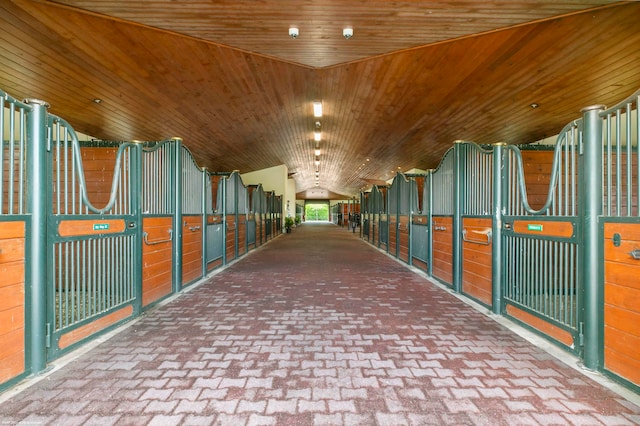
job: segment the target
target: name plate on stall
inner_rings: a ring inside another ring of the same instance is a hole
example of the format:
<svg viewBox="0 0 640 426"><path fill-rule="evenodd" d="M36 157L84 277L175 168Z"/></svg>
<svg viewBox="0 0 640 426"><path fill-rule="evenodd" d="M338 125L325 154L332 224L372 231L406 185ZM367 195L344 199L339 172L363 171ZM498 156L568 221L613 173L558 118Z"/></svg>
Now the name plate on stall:
<svg viewBox="0 0 640 426"><path fill-rule="evenodd" d="M527 229L530 231L542 232L543 230L543 225L541 224L528 224Z"/></svg>
<svg viewBox="0 0 640 426"><path fill-rule="evenodd" d="M105 223L99 223L97 224L93 224L93 230L95 231L99 231L108 230L109 228L109 224Z"/></svg>

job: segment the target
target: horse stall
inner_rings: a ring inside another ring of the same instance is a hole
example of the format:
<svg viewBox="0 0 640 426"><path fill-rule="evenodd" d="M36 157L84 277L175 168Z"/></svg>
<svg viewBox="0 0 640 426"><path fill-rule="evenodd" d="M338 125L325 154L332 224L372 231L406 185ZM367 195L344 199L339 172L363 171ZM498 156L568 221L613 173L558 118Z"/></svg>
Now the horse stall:
<svg viewBox="0 0 640 426"><path fill-rule="evenodd" d="M247 251L247 224L249 197L247 188L244 185L238 172L234 171L225 180L225 212L226 234L226 261L228 262L243 256Z"/></svg>
<svg viewBox="0 0 640 426"><path fill-rule="evenodd" d="M412 212L417 211L417 196L416 181L411 178L407 178L403 173L397 173L388 190L388 252L395 257L409 264L409 225Z"/></svg>
<svg viewBox="0 0 640 426"><path fill-rule="evenodd" d="M454 259L453 248L454 202L454 147L446 152L438 167L429 173L430 181L430 200L427 210L427 214L431 220L431 246L427 257L431 259L430 269L431 276L446 285L453 286L453 269Z"/></svg>
<svg viewBox="0 0 640 426"><path fill-rule="evenodd" d="M181 183L181 219L180 224L182 239L182 259L181 263L182 273L182 286L192 284L204 276L206 272L206 265L204 253L204 246L205 242L204 233L206 228L205 213L205 189L207 172L199 167L186 147L180 146L182 164Z"/></svg>
<svg viewBox="0 0 640 426"><path fill-rule="evenodd" d="M250 207L249 208L250 214L253 218L253 230L249 229L249 240L253 235L253 247L258 247L266 242L266 226L267 198L265 193L261 184L248 186ZM251 219L249 222L251 229Z"/></svg>
<svg viewBox="0 0 640 426"><path fill-rule="evenodd" d="M459 209L461 216L461 252L461 261L459 266L461 270L460 284L462 293L487 307L491 307L493 302L493 282L492 259L493 243L492 239L493 229L492 209L493 155L493 149L485 149L473 143L457 144L455 148L459 150L459 178L456 183L459 187L457 191L460 195L459 202Z"/></svg>
<svg viewBox="0 0 640 426"><path fill-rule="evenodd" d="M429 256L431 239L430 234L430 215L428 214L430 202L429 193L430 195L430 174L423 175L414 175L412 176L416 183L417 203L416 209L413 213L410 219L410 230L409 234L410 240L410 264L424 272L429 273L429 267L431 260Z"/></svg>
<svg viewBox="0 0 640 426"><path fill-rule="evenodd" d="M371 192L361 192L360 196L361 214L361 220L360 237L368 242L371 242L371 221L370 208L371 210L370 200Z"/></svg>
<svg viewBox="0 0 640 426"><path fill-rule="evenodd" d="M640 391L640 278L640 210L639 206L640 142L640 91L629 98L609 109L591 112L596 126L603 129L602 170L596 175L599 179L598 186L602 188L602 210L597 230L597 244L603 247L599 263L603 279L602 294L594 297L601 297L604 305L602 323L596 329L603 332L602 348L595 356L601 360L605 373Z"/></svg>
<svg viewBox="0 0 640 426"><path fill-rule="evenodd" d="M225 264L225 240L226 238L224 226L225 220L225 201L224 186L225 178L230 173L217 173L207 172L207 184L208 190L206 190L207 197L206 208L206 259L207 271L213 270Z"/></svg>

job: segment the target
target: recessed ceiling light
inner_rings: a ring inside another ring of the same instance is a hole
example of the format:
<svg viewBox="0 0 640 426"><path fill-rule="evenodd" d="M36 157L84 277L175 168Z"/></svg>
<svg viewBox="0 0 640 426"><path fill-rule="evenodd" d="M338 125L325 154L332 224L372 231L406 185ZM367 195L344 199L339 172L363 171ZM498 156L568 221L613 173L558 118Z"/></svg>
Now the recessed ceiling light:
<svg viewBox="0 0 640 426"><path fill-rule="evenodd" d="M537 103L531 103L530 106L532 109L535 109L539 107L539 104Z"/></svg>
<svg viewBox="0 0 640 426"><path fill-rule="evenodd" d="M293 26L289 28L289 35L292 39L296 39L299 35L299 30L297 27L293 27Z"/></svg>
<svg viewBox="0 0 640 426"><path fill-rule="evenodd" d="M98 98L94 98L96 99L93 99L93 102L97 104L99 104L103 101L102 100Z"/></svg>
<svg viewBox="0 0 640 426"><path fill-rule="evenodd" d="M323 113L323 109L322 102L318 101L314 101L316 102L313 102L313 113L316 118L322 117Z"/></svg>
<svg viewBox="0 0 640 426"><path fill-rule="evenodd" d="M353 28L349 27L345 27L343 30L343 37L346 39L350 39L352 36L353 38Z"/></svg>

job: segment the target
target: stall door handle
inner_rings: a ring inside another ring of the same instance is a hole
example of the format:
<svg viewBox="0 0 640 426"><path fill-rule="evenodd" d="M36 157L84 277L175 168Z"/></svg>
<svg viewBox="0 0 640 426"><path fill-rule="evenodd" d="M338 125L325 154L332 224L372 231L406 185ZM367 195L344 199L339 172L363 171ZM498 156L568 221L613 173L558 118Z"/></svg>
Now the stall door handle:
<svg viewBox="0 0 640 426"><path fill-rule="evenodd" d="M635 249L629 253L635 260L640 260L640 249Z"/></svg>

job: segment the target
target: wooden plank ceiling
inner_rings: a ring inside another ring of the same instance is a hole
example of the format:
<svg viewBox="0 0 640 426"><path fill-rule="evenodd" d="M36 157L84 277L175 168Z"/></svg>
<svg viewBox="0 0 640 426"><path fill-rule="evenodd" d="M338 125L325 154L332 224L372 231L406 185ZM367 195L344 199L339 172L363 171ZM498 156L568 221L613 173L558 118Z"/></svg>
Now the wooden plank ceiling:
<svg viewBox="0 0 640 426"><path fill-rule="evenodd" d="M0 4L0 88L15 97L41 98L51 104L50 112L65 118L79 131L100 139L157 140L179 135L201 165L213 170L249 172L285 163L296 182L300 197L318 199L349 195L392 177L397 170L433 168L457 138L484 143L529 143L557 133L569 121L578 117L581 108L596 103L613 104L640 88L640 3L600 0L461 0L457 1L315 0L223 0L219 1L127 0L3 0ZM315 176L313 133L319 120L322 134L318 185ZM312 117L312 101L322 100L325 115L319 119ZM343 27L352 27L355 36L346 40L342 35ZM291 39L287 32L292 25L299 29L299 37Z"/></svg>

